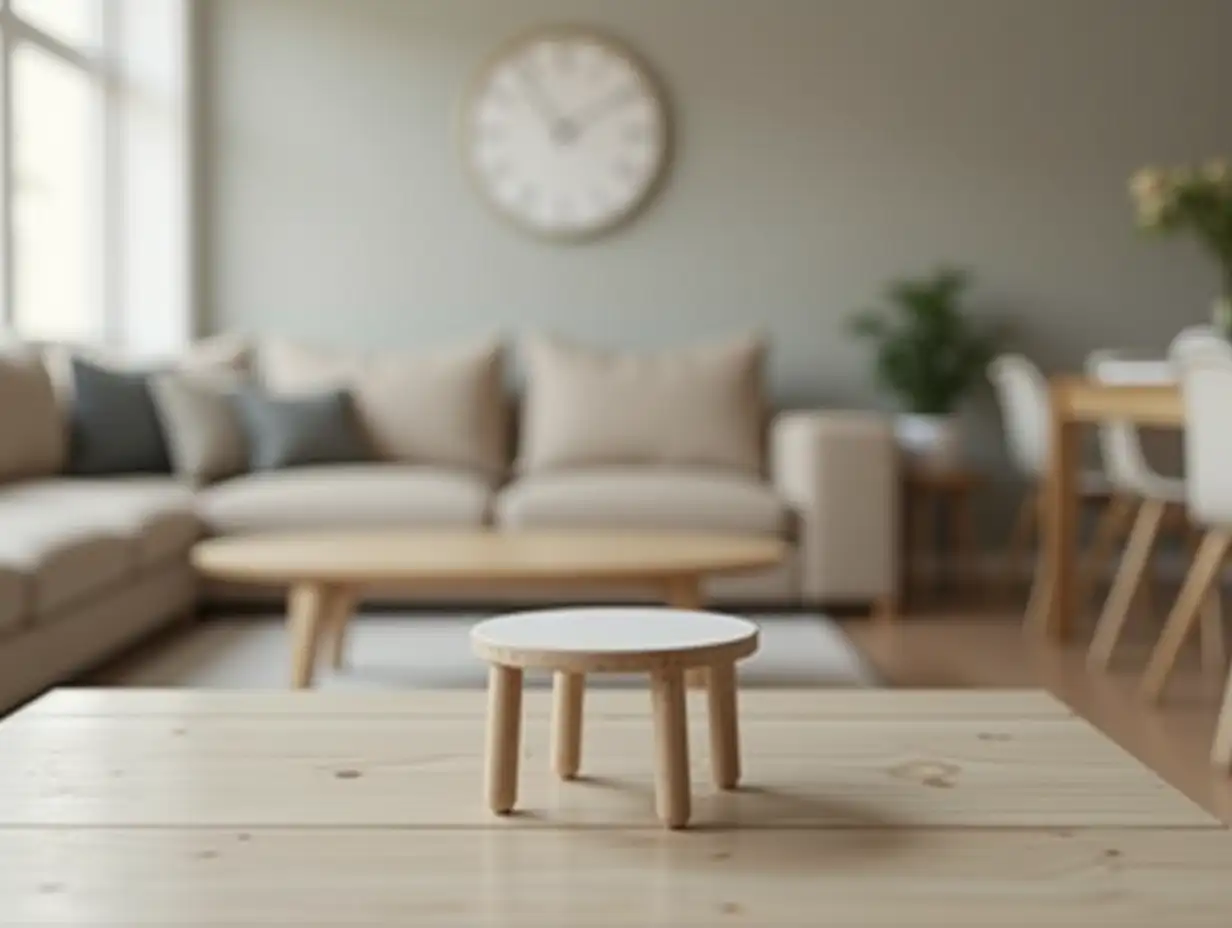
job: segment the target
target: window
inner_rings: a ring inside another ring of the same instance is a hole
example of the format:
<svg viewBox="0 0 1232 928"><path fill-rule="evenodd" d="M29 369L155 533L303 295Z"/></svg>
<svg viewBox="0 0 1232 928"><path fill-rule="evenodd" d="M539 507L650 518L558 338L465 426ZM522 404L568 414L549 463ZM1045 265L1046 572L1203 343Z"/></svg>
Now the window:
<svg viewBox="0 0 1232 928"><path fill-rule="evenodd" d="M83 341L104 339L108 332L108 266L104 259L107 216L104 179L107 175L105 132L106 97L101 54L103 0L0 0L0 73L5 76L0 132L0 159L4 166L0 212L4 259L3 324L24 338Z"/></svg>

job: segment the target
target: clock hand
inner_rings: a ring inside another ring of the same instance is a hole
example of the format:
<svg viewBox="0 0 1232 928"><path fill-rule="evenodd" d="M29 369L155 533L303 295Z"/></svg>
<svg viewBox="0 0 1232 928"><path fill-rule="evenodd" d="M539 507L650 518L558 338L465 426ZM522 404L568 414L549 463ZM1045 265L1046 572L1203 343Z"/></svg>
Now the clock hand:
<svg viewBox="0 0 1232 928"><path fill-rule="evenodd" d="M561 113L560 109L548 95L532 71L524 65L518 69L535 107L547 125L550 135L557 144L568 144L576 138L578 131L576 121L568 118Z"/></svg>
<svg viewBox="0 0 1232 928"><path fill-rule="evenodd" d="M616 112L628 104L634 102L637 97L637 89L630 87L624 87L610 94L588 107L575 116L574 120L580 130L588 128Z"/></svg>

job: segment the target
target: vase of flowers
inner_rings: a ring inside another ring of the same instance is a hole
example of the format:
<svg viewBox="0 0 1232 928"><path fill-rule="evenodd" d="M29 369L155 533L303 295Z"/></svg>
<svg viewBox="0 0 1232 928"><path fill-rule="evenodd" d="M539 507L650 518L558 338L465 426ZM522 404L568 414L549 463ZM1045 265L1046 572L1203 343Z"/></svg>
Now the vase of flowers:
<svg viewBox="0 0 1232 928"><path fill-rule="evenodd" d="M1134 175L1130 185L1139 227L1152 233L1170 235L1183 233L1193 235L1214 258L1220 271L1221 291L1213 304L1212 323L1225 336L1232 337L1232 165L1226 160L1213 160L1197 168L1185 167L1168 169L1146 168Z"/></svg>
<svg viewBox="0 0 1232 928"><path fill-rule="evenodd" d="M851 319L852 332L875 343L875 375L881 387L896 398L901 410L896 425L897 440L905 454L919 466L945 470L961 463L962 439L956 414L959 405L982 376L995 347L994 335L971 322L963 305L970 278L964 271L946 268L926 278L898 281L887 290L888 309L862 311Z"/></svg>

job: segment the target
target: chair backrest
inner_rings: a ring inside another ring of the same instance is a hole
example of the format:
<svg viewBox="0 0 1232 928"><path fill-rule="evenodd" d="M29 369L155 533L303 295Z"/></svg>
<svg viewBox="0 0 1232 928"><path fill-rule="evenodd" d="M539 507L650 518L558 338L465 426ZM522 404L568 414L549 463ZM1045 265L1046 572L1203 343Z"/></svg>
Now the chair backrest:
<svg viewBox="0 0 1232 928"><path fill-rule="evenodd" d="M1188 503L1193 518L1202 524L1232 526L1232 351L1206 350L1185 354L1180 360L1181 379L1185 416L1185 445Z"/></svg>
<svg viewBox="0 0 1232 928"><path fill-rule="evenodd" d="M997 394L1005 427L1008 450L1016 467L1025 474L1034 478L1042 477L1048 464L1050 416L1049 390L1047 380L1039 369L1026 357L1018 354L1008 354L997 357L991 363L987 372Z"/></svg>
<svg viewBox="0 0 1232 928"><path fill-rule="evenodd" d="M1201 358L1212 354L1232 359L1232 345L1211 326L1203 325L1189 327L1181 331L1170 344L1168 355L1170 360L1179 370L1187 360Z"/></svg>
<svg viewBox="0 0 1232 928"><path fill-rule="evenodd" d="M1146 460L1137 428L1125 422L1108 422L1100 425L1098 432L1101 455L1107 478L1117 488L1137 494L1146 492L1157 475L1152 470ZM1125 357L1117 352L1105 350L1090 354L1085 365L1088 376L1095 380L1112 383L1125 382L1125 378L1118 375L1123 368L1128 368Z"/></svg>

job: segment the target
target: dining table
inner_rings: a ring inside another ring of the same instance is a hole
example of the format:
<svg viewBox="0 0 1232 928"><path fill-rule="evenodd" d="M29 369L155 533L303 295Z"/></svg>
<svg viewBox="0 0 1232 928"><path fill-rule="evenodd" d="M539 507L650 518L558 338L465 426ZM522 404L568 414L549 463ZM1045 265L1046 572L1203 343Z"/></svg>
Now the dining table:
<svg viewBox="0 0 1232 928"><path fill-rule="evenodd" d="M1144 427L1183 429L1184 420L1183 404L1175 367L1165 360L1146 360L1118 363L1114 377L1095 378L1073 374L1060 374L1050 378L1050 461L1045 481L1039 569L1027 617L1027 627L1039 630L1052 641L1063 641L1069 637L1078 603L1079 476L1084 431L1101 423L1122 422Z"/></svg>

